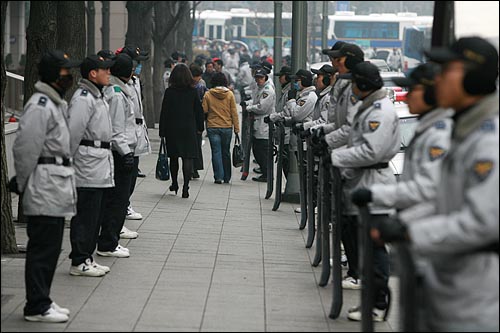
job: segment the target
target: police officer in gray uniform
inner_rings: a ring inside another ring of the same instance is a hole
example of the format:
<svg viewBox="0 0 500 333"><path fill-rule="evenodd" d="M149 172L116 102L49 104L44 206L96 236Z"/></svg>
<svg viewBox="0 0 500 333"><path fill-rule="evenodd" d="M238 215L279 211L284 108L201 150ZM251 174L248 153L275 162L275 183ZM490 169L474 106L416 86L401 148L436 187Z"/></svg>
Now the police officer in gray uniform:
<svg viewBox="0 0 500 333"><path fill-rule="evenodd" d="M431 265L425 275L428 303L425 307L428 331L499 331L499 258L498 254L499 228L499 105L497 89L498 67L498 53L494 46L479 37L460 38L448 48L436 48L426 53L431 61L441 64L441 71L436 78L436 98L440 107L455 109L454 124L449 152L442 162L441 179L437 188L437 199L409 212L403 210L398 219L383 221L373 233L372 237L379 235L384 242L409 240L412 248L418 255L429 259Z"/></svg>
<svg viewBox="0 0 500 333"><path fill-rule="evenodd" d="M262 174L260 177L253 177L252 180L260 182L267 182L267 164L268 134L269 128L263 118L275 112L275 93L273 85L270 82L267 71L261 68L256 71L254 77L258 86L258 90L255 97L247 107L247 111L254 114L254 125L253 144L252 148L256 160L260 167Z"/></svg>
<svg viewBox="0 0 500 333"><path fill-rule="evenodd" d="M445 110L436 107L436 102L434 90L434 78L437 72L435 64L427 63L415 68L408 77L397 77L392 79L397 86L410 88L407 97L410 113L419 115L419 124L411 141L405 149L404 169L398 183L394 185L375 184L369 189L361 189L356 192L357 198L352 198L362 203L371 202L400 210L408 208L416 204L435 199L436 191L440 176L441 161L449 150L452 125L451 117L453 113L452 109Z"/></svg>
<svg viewBox="0 0 500 333"><path fill-rule="evenodd" d="M106 61L102 56L90 55L83 62L80 67L82 78L77 89L72 97L68 111L70 117L68 123L71 135L71 149L76 177L76 184L78 196L77 213L71 221L70 237L72 250L69 256L72 260L70 274L77 276L101 276L110 271L109 267L100 265L94 260L93 255L96 246L100 228L100 219L105 210L104 203L104 198L109 188L114 187L113 158L111 151L111 143L112 127L109 112L109 106L104 97L103 90L109 83L110 73L109 68L113 65L114 61Z"/></svg>
<svg viewBox="0 0 500 333"><path fill-rule="evenodd" d="M130 191L131 181L135 163L134 158L134 151L137 144L136 127L132 98L132 93L127 85L132 75L133 60L126 54L118 54L111 69L110 85L104 88L104 93L109 104L112 124L112 135L111 144L114 163L114 177L115 187L110 191L110 195L106 197L106 210L101 219L101 233L99 237L97 254L102 256L129 257L129 251L118 243L125 218Z"/></svg>
<svg viewBox="0 0 500 333"><path fill-rule="evenodd" d="M68 320L69 310L60 307L52 301L49 295L62 244L65 217L75 216L77 195L75 185L74 169L71 165L70 135L67 123L67 103L63 98L66 91L72 86L73 78L69 69L78 66L80 62L72 61L67 54L59 50L50 50L42 56L38 69L40 80L35 85L35 92L26 104L20 122L13 148L16 178L11 181L10 187L18 193L23 193L23 207L27 222L27 230L28 238L25 273L26 303L24 310L24 318L29 321L64 322Z"/></svg>
<svg viewBox="0 0 500 333"><path fill-rule="evenodd" d="M313 111L312 120L303 124L303 130L307 130L317 125L326 123L328 118L328 112L330 108L330 94L332 90L332 85L334 82L333 76L335 72L335 70L332 66L328 65L324 65L318 70L312 69L313 73L317 74L316 83L316 92L318 96L318 99Z"/></svg>
<svg viewBox="0 0 500 333"><path fill-rule="evenodd" d="M344 180L344 222L342 239L349 263L348 276L341 282L344 289L360 289L358 266L357 216L359 213L350 200L351 192L358 188L371 186L376 183L387 184L396 184L396 179L389 165L390 161L399 150L400 143L399 132L399 121L392 102L387 96L378 68L369 62L364 62L355 66L349 75L352 81L352 91L362 103L353 119L347 145L333 150L331 154L332 165L341 169L341 173ZM384 311L387 307L387 287L389 275L389 267L388 256L384 246L374 246L373 252L375 277L379 280L375 285L380 286L376 292L375 307L373 311L373 321L383 321ZM375 222L388 216L393 210L382 205L372 205L371 210L371 220ZM361 313L360 308L350 309L348 318L352 320L361 320Z"/></svg>

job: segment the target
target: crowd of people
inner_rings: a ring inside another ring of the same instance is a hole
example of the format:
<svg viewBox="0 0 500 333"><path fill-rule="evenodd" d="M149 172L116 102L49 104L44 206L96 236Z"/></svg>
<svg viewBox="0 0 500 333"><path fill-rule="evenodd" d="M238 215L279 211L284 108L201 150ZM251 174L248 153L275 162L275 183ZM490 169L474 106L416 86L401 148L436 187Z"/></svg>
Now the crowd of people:
<svg viewBox="0 0 500 333"><path fill-rule="evenodd" d="M168 190L177 193L179 189L178 176L181 158L183 178L182 198L189 198L189 183L203 168L202 135L206 128L211 150L214 184L230 183L233 175L230 150L233 134L240 135L238 101L247 114L248 140L257 164L255 182L268 182L269 152L277 139L269 135L270 126L280 123L285 125L282 153L284 176L290 176L290 159L305 156L308 149L314 150L316 165L320 159L339 170L342 178L341 236L349 268L342 282L343 289L362 289L359 256L359 206L369 205L374 259L373 321L385 320L388 304L389 257L385 242L409 242L425 282L425 328L431 330L498 330L498 97L497 93L498 53L490 43L480 37L461 38L447 48L427 50L429 63L420 65L406 77L393 79L397 85L409 89L407 99L410 112L419 116L419 126L406 151L404 172L398 182L388 164L400 148L399 120L377 67L368 61L362 49L354 44L339 41L322 53L329 56L331 63L311 72L305 68L293 70L286 64L273 73L272 59L265 57L253 61L248 55L229 50L219 58L196 57L189 66L183 54L176 51L165 63L164 84L165 88L158 134L166 139L172 182ZM43 55L39 64L40 81L35 84L36 91L26 104L14 147L16 177L8 184L13 192L22 193L29 237L26 260L26 294L25 319L31 321L66 322L71 312L50 299L50 289L62 241L65 217L71 216L71 275L99 277L110 272L110 268L97 263L93 254L122 258L130 256L130 251L119 244L119 238L135 238L139 235L123 226L128 214L133 216L130 200L138 174L140 157L152 152L144 120L140 80L141 63L149 55L135 46L128 45L115 51L103 50L80 61L71 60L63 51L52 50ZM63 97L74 81L69 70L78 66L82 76L68 106ZM362 320L361 307L348 310L348 319ZM282 93L276 97L273 75L279 78ZM310 145L296 144L307 136L312 137ZM316 171L313 194L321 181Z"/></svg>

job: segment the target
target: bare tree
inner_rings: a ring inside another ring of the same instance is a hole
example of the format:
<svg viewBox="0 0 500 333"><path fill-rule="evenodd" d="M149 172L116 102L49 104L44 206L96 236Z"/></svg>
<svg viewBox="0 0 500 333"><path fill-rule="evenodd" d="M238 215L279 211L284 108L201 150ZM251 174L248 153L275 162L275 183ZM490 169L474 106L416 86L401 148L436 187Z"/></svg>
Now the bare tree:
<svg viewBox="0 0 500 333"><path fill-rule="evenodd" d="M1 170L2 168L1 175L1 253L4 254L17 253L17 247L14 228L12 218L12 207L11 196L7 189L8 174L5 150L5 134L3 122L1 126ZM5 64L3 60L1 63L1 95L4 96L6 84L6 79ZM1 23L2 31L4 31L8 1L1 1ZM2 34L1 41L1 59L4 59L4 34ZM5 110L4 99L2 98L1 103L2 123L5 115Z"/></svg>
<svg viewBox="0 0 500 333"><path fill-rule="evenodd" d="M155 119L158 123L160 114L163 95L164 94L162 78L164 70L163 62L175 49L175 32L182 16L188 15L189 11L189 1L171 1L169 2L156 2L154 8L154 27L153 31L154 53L154 59L153 66L154 70L153 77L154 101Z"/></svg>
<svg viewBox="0 0 500 333"><path fill-rule="evenodd" d="M102 25L101 29L102 39L102 49L106 50L110 48L110 1L101 1L102 3Z"/></svg>
<svg viewBox="0 0 500 333"><path fill-rule="evenodd" d="M57 42L56 47L69 55L73 59L82 60L85 56L86 47L85 18L85 2L81 1L57 1ZM65 98L69 101L72 95L77 88L76 84L80 75L80 70L73 70L73 75L75 75L73 87L66 92Z"/></svg>
<svg viewBox="0 0 500 333"><path fill-rule="evenodd" d="M128 14L128 28L127 30L125 44L137 45L143 50L151 51L152 41L152 11L155 2L133 1L127 1L126 7ZM144 62L141 77L141 81L144 85L143 87L144 103L144 115L146 122L148 128L153 128L156 120L153 103L153 89L151 67L151 57L146 61Z"/></svg>
<svg viewBox="0 0 500 333"><path fill-rule="evenodd" d="M96 53L95 48L95 6L94 1L87 1L86 11L87 19L87 53L88 55Z"/></svg>

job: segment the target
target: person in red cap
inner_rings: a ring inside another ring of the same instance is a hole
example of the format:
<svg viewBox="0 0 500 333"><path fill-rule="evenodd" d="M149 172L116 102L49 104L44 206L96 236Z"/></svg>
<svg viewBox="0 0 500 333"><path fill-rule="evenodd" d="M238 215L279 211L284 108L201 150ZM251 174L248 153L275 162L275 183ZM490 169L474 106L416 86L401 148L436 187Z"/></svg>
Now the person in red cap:
<svg viewBox="0 0 500 333"><path fill-rule="evenodd" d="M63 96L73 83L73 77L69 69L77 66L81 63L71 59L67 54L59 50L49 50L42 57L38 65L39 81L35 83L35 92L25 105L13 147L14 162L16 175L9 184L11 191L23 194L22 201L27 224L28 240L25 265L26 303L24 309L24 318L28 321L53 322L67 322L70 310L58 306L49 296L62 244L65 218L74 216L76 212L76 203L75 172L71 164L70 135L68 124L67 104Z"/></svg>

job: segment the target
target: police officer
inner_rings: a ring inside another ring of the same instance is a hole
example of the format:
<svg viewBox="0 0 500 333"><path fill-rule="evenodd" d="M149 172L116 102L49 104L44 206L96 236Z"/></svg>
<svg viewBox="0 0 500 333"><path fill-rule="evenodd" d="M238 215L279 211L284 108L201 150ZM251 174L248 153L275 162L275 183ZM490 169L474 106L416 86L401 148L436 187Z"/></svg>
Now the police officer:
<svg viewBox="0 0 500 333"><path fill-rule="evenodd" d="M16 178L11 181L11 186L19 193L23 193L23 203L24 213L27 219L27 229L28 239L25 270L26 304L24 308L24 317L26 321L64 322L68 320L69 310L60 307L52 301L49 295L62 244L65 217L75 216L77 198L75 185L74 170L71 165L70 134L67 124L67 102L63 99L66 91L72 86L73 80L70 68L78 66L79 62L71 60L67 54L59 50L51 50L43 55L38 65L39 81L35 83L35 91L25 106L13 148Z"/></svg>
<svg viewBox="0 0 500 333"><path fill-rule="evenodd" d="M267 71L261 68L257 70L254 75L258 88L255 98L247 106L247 111L254 114L254 119L253 126L254 130L252 143L253 143L252 149L256 160L260 167L262 175L258 177L253 177L252 180L260 182L267 182L267 151L269 142L268 135L269 128L263 118L275 112L275 92L273 87L270 82Z"/></svg>
<svg viewBox="0 0 500 333"><path fill-rule="evenodd" d="M328 112L330 108L330 95L334 81L333 75L335 74L335 70L332 66L328 65L324 65L318 70L312 69L312 72L317 75L315 86L316 86L316 92L318 96L318 100L314 108L312 116L312 120L303 124L303 130L307 130L319 124L326 123L328 118Z"/></svg>
<svg viewBox="0 0 500 333"><path fill-rule="evenodd" d="M122 48L120 52L129 55L133 61L133 73L132 77L127 83L129 89L132 94L131 98L133 103L133 110L135 118L135 128L137 139L137 144L134 151L134 168L131 182L130 195L131 197L134 191L139 169L139 157L147 155L151 153L151 148L146 125L144 120L142 98L142 85L139 78L142 69L142 65L140 62L148 59L148 53L133 45L129 45ZM131 220L138 220L142 219L142 215L134 210L130 203L130 196L127 209L126 219ZM123 226L120 235L121 238L130 239L138 238L138 233Z"/></svg>
<svg viewBox="0 0 500 333"><path fill-rule="evenodd" d="M449 149L452 124L451 116L454 112L450 109L446 110L436 107L436 100L434 90L434 78L437 72L435 64L429 63L419 66L410 73L409 77L397 77L392 79L398 87L409 87L407 98L410 113L419 115L419 124L411 141L405 149L404 169L398 183L394 185L375 184L369 189L361 189L353 193L353 201L357 201L361 204L371 202L400 210L408 208L419 203L434 200L440 175L441 161Z"/></svg>
<svg viewBox="0 0 500 333"><path fill-rule="evenodd" d="M72 261L70 271L70 275L81 276L101 276L110 271L109 267L97 264L92 255L96 247L100 226L100 218L104 211L104 197L108 189L114 186L111 146L112 127L109 112L109 106L103 95L103 88L109 84L110 73L109 68L113 65L114 61L106 61L102 56L90 55L83 62L80 67L82 77L70 103L68 124L71 135L71 149L76 177L76 184L78 196L77 213L71 221L70 239L72 250L69 256Z"/></svg>
<svg viewBox="0 0 500 333"><path fill-rule="evenodd" d="M458 40L447 48L434 48L425 53L431 61L441 64L441 71L436 78L436 96L439 107L455 109L454 124L449 152L442 162L441 177L434 202L422 204L408 215L404 210L397 219L385 221L372 231L372 238L388 241L410 240L413 251L430 260L430 266L424 277L428 298L426 306L427 329L435 331L499 331L499 293L498 289L499 269L498 244L499 240L499 149L499 106L497 88L498 66L498 53L493 45L480 37L466 37Z"/></svg>
<svg viewBox="0 0 500 333"><path fill-rule="evenodd" d="M356 65L348 75L352 81L352 91L362 103L353 119L346 147L334 149L331 154L332 165L341 169L341 173L344 181L343 189L345 198L350 198L351 192L361 187L368 187L377 183L386 184L396 184L396 179L389 165L390 161L399 150L400 143L399 132L399 121L392 102L387 96L378 68L369 62L363 62ZM342 239L349 263L349 269L347 277L342 281L342 287L346 289L360 289L358 266L357 214L359 210L353 206L351 201L347 199L344 206L343 215L343 230ZM387 305L387 287L389 275L389 267L388 256L384 246L374 246L373 250L375 275L377 279L377 286L375 304L373 311L373 320L382 322ZM381 205L372 205L371 210L371 221L376 222L387 217L392 210ZM348 318L352 320L361 320L361 313L360 308L354 308L349 311Z"/></svg>
<svg viewBox="0 0 500 333"><path fill-rule="evenodd" d="M135 164L134 157L134 151L137 144L136 125L132 96L134 94L126 84L131 79L133 64L131 57L126 54L118 54L111 69L110 85L104 88L104 93L109 104L112 124L112 151L114 162L114 178L115 186L106 197L105 212L101 218L101 232L99 237L97 254L102 256L129 257L129 251L118 243L126 215L132 177Z"/></svg>

